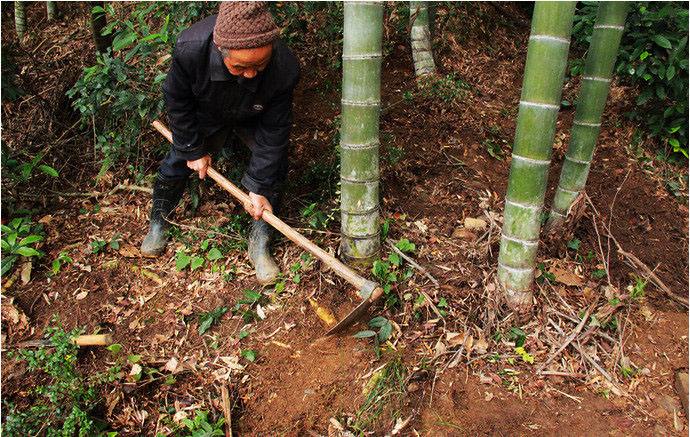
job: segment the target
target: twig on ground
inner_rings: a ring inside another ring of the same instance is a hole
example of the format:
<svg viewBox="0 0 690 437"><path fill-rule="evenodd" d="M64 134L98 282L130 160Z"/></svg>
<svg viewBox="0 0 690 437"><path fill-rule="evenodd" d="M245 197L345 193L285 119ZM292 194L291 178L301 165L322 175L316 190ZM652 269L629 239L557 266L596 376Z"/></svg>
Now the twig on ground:
<svg viewBox="0 0 690 437"><path fill-rule="evenodd" d="M554 360L576 337L582 329L589 318L589 316L591 309L588 308L585 313L583 317L577 326L565 340L557 350L541 365L537 371L538 374L540 374L544 368Z"/></svg>
<svg viewBox="0 0 690 437"><path fill-rule="evenodd" d="M687 308L688 308L688 301L672 292L651 269L633 254L624 250L618 241L613 235L610 228L605 228L608 237L613 241L617 248L617 252L625 258L631 264L644 272L667 297ZM600 216L590 197L586 194L586 199L588 203L592 208L595 215ZM593 217L593 221L596 230L596 221ZM608 273L608 264L606 267Z"/></svg>
<svg viewBox="0 0 690 437"><path fill-rule="evenodd" d="M610 374L597 363L582 347L578 342L574 342L573 345L583 358L588 362L610 383L615 394L629 396L624 390L619 387ZM554 321L549 318L548 321L561 335L565 335L565 332Z"/></svg>
<svg viewBox="0 0 690 437"><path fill-rule="evenodd" d="M541 372L541 375L546 376L550 376L567 377L581 379L579 378L583 378L587 375L580 373L565 372L561 371L555 371L545 370Z"/></svg>
<svg viewBox="0 0 690 437"><path fill-rule="evenodd" d="M582 398L574 396L557 389L553 388L548 388L549 391L554 391L565 396L574 401L578 403L580 403L582 402Z"/></svg>
<svg viewBox="0 0 690 437"><path fill-rule="evenodd" d="M410 257L402 252L401 250L397 248L392 240L388 239L387 238L387 242L392 250L400 256L412 266L416 269L422 273L437 286L439 286L438 280L431 275L426 269L417 263Z"/></svg>
<svg viewBox="0 0 690 437"><path fill-rule="evenodd" d="M126 190L133 191L137 191L152 194L153 192L152 188L146 187L130 184L119 184L108 192L105 196L109 196L119 191Z"/></svg>
<svg viewBox="0 0 690 437"><path fill-rule="evenodd" d="M232 437L232 419L230 398L228 389L226 384L223 382L221 386L221 394L223 409L225 420L225 437Z"/></svg>
<svg viewBox="0 0 690 437"><path fill-rule="evenodd" d="M608 231L607 240L607 252L606 265L609 266L610 264L610 251L611 253L610 243L612 236L610 231L613 218L613 210L618 196L624 184L628 178L633 168L630 168L627 173L620 185L617 189L612 200L610 208L609 219L608 225L606 227Z"/></svg>
<svg viewBox="0 0 690 437"><path fill-rule="evenodd" d="M669 287L665 285L657 275L646 265L633 254L622 249L615 239L614 241L618 247L617 249L618 253L624 257L632 264L644 272L647 277L652 280L657 287L659 289L671 299L687 308L688 308L688 301L672 292Z"/></svg>

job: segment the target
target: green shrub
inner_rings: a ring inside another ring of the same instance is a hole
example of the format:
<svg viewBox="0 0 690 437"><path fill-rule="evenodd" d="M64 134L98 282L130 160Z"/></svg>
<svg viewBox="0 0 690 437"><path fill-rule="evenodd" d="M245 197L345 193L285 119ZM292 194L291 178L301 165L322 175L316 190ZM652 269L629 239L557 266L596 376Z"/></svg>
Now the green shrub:
<svg viewBox="0 0 690 437"><path fill-rule="evenodd" d="M688 150L688 4L679 2L632 2L614 72L625 83L636 85L640 92L636 99L636 109L625 115L644 124L648 134L656 138L670 152L683 154L687 158ZM583 2L576 15L573 31L574 42L584 48L588 47L597 11L598 2ZM573 75L581 73L583 64L580 60L571 71Z"/></svg>
<svg viewBox="0 0 690 437"><path fill-rule="evenodd" d="M36 245L44 239L43 229L42 225L32 223L31 219L27 217L20 217L12 220L6 225L0 225L2 232L1 242L2 252L2 257L0 273L3 276L11 270L20 256L28 258L35 257L39 258L43 256L43 252L37 250Z"/></svg>
<svg viewBox="0 0 690 437"><path fill-rule="evenodd" d="M201 16L212 13L216 2L144 2L133 6L123 5L117 8L109 1L104 8L97 7L93 9L106 12L109 24L103 30L104 35L112 34L113 40L111 50L104 54L97 54L96 64L86 68L78 81L67 93L72 102L72 106L80 113L82 124L85 128L93 129L95 138L95 148L103 161L99 175L105 173L114 163L141 155L141 137L150 130L150 123L162 113L164 104L161 86L167 74L172 49L179 32ZM151 23L159 24L155 32Z"/></svg>

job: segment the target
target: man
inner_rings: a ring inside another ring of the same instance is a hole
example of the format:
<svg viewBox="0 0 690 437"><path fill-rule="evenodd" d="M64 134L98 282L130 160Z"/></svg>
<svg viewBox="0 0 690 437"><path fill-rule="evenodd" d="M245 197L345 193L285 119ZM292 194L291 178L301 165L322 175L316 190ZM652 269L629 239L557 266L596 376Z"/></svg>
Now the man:
<svg viewBox="0 0 690 437"><path fill-rule="evenodd" d="M263 2L222 2L218 16L208 17L182 32L176 44L170 71L162 87L173 137L173 145L161 164L154 187L149 231L140 248L144 256L157 256L164 250L167 241L168 217L179 202L189 176L195 171L203 180L214 154L236 135L251 151L251 157L241 183L250 193L251 205L243 206L254 220L250 234L248 252L259 282L266 284L276 281L279 270L269 251L270 226L260 218L264 210L272 211L279 207L279 187L287 174L287 154L292 118L292 97L299 75L298 60L279 38L279 31Z"/></svg>

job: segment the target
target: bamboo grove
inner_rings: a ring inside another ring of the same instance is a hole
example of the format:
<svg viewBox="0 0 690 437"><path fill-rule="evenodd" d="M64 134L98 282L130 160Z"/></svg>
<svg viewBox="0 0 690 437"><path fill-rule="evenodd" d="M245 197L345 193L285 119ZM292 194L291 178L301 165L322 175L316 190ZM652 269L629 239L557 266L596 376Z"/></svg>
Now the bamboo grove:
<svg viewBox="0 0 690 437"><path fill-rule="evenodd" d="M529 313L533 304L532 288L554 138L568 56L576 2L536 1L533 13L504 209L497 277L509 307L522 313ZM344 20L341 149L341 202L342 224L341 253L349 261L366 262L375 259L379 253L379 196L378 117L380 102L382 4L378 2L345 2ZM585 66L570 142L547 223L550 230L557 230L564 221L572 204L584 190L593 156L628 7L628 2L600 2ZM416 76L420 77L435 73L427 2L410 2L410 38Z"/></svg>

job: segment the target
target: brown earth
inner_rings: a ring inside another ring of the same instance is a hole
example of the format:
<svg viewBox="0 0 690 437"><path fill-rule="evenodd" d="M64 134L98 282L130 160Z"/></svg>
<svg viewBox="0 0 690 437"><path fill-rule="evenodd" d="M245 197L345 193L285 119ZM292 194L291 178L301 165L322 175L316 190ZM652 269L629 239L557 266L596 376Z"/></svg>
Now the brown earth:
<svg viewBox="0 0 690 437"><path fill-rule="evenodd" d="M56 314L64 326L111 332L127 354L141 354L145 365L161 369L174 357L178 362L175 384L114 382L103 389L103 417L122 435L149 435L171 428L175 412L186 414L199 407L221 415L219 385L228 381L234 394L233 427L241 435L320 435L332 430L331 417L347 425L365 400L364 388L376 369L399 357L407 368L400 408L388 408L369 428L381 436L394 427L394 417L410 418L403 435L652 435L685 434L688 425L673 387L674 371L688 366L688 314L649 283L645 298L620 309L621 337L625 354L639 371L631 378L615 377L630 396L615 396L595 371L577 370L581 377L537 376L535 368L552 352L543 334L550 300L559 296L575 308L583 309L603 294L603 280L586 279L581 287L540 284L537 315L523 329L529 334L525 347L535 356L535 365L507 361L513 346L490 338L510 325L491 281L499 247L496 233L474 243L451 237L466 217L500 217L510 162L509 158L529 27L523 11L515 5L482 4L474 8L463 4L452 17L439 12L443 35L436 46L439 65L444 73L454 72L469 85L447 102L414 93L416 88L409 49L403 38L388 44L383 79L383 111L381 119L383 217L392 218L391 238L410 238L418 247L415 257L441 283L438 289L419 273L393 289L404 303L395 309L375 310L396 323L394 339L378 359L370 342L349 336L320 340L325 329L310 307L309 296L341 315L354 305L352 289L313 262L302 270L299 284L289 281L289 267L299 260L302 251L281 240L275 253L288 279L284 292L266 289L261 304L267 318L247 323L229 311L205 336L198 335L197 314L222 306L233 307L247 289L257 290L246 255L240 250L231 251L224 265L236 267L236 278L227 281L211 270L176 272L174 255L184 239L178 237L159 260L141 259L135 251L145 233L150 199L143 193L126 191L93 199L52 194L86 190L99 167L82 156L92 140L88 131L68 130L70 139L59 138L76 120L63 93L76 81L80 68L93 62L83 7L68 12L78 25L43 23L38 5L29 6L29 20L45 30L74 29L69 45L55 44L61 55L17 49L10 16L3 11L2 32L18 52L17 65L33 65L19 75L28 95L15 102L3 102L4 140L10 148L34 150L40 139L56 142L54 161L62 176L59 182L40 179L17 204L38 209L49 237L42 248L47 254L28 283L3 292L4 306L9 296L28 317L27 327L3 321L3 348L40 335ZM614 84L586 191L622 246L649 265L676 294L688 296L688 208L666 191L658 172L641 172L639 163L626 152L636 127L620 115L632 104L634 90ZM287 222L306 229L299 212L334 178L306 178L313 166L332 163L340 93L321 87L325 77L337 84L339 70L310 70L312 52L305 50L302 56L303 77L295 98L295 124L290 178L291 184L285 212ZM561 261L592 271L602 260L576 262L564 241L581 239L580 253L597 252L598 238L589 212L570 228L568 237L543 244L539 261L550 267ZM241 210L219 188L206 185L202 207L194 217L178 215L178 222L202 229L220 225ZM476 328L488 341L488 352L469 357L450 369L445 357L434 357L438 343L450 332L468 332ZM4 399L25 400L28 387L41 381L39 376L27 376L24 368L3 357L2 383ZM573 111L563 110L559 118L548 197L552 195L569 136ZM108 351L91 347L80 354L80 369L89 373L105 371L115 360ZM634 273L613 250L610 256L611 285L625 291ZM445 298L449 316L439 320L428 303L418 307L402 296L425 291L438 307ZM121 232L122 248L92 255L88 244L95 239L107 240ZM53 278L46 274L49 264L64 249L76 261ZM326 248L337 249L337 223L323 233L308 233ZM126 173L114 172L97 189L108 192ZM505 158L498 160L487 153L487 140L498 144ZM248 348L258 351L255 363L236 356ZM568 347L563 362L578 364L578 354ZM564 96L574 95L578 84L576 78L567 83ZM194 248L208 235L190 230L185 238L195 235ZM335 195L325 200L324 210L337 206ZM150 172L156 171L152 152L146 164ZM156 275L141 276L132 265Z"/></svg>

